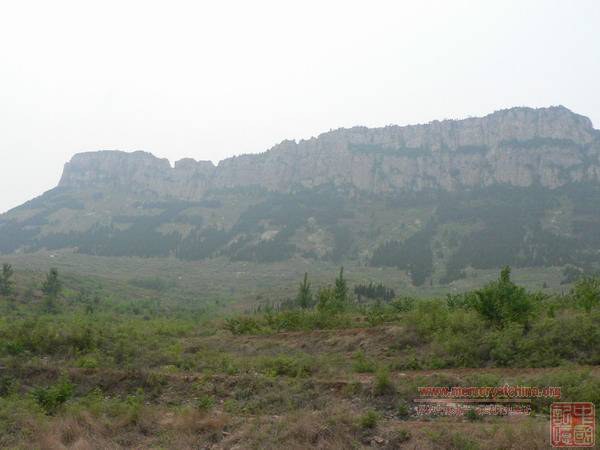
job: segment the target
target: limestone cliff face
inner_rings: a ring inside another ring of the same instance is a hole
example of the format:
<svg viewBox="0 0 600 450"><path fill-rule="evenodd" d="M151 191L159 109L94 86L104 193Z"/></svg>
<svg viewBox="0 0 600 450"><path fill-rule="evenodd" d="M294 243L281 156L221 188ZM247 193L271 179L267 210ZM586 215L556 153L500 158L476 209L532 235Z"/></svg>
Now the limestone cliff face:
<svg viewBox="0 0 600 450"><path fill-rule="evenodd" d="M107 151L77 154L66 165L60 185L74 187L120 187L186 199L200 198L210 189L258 186L277 191L285 191L294 186L312 187L327 183L333 183L375 193L395 191L434 189L453 190L503 184L518 186L540 185L551 189L576 181L600 181L600 133L594 129L589 119L574 113L563 107L540 108L515 108L496 112L482 118L436 121L423 125L374 128L357 127L332 131L299 143L286 141L261 154L235 157L222 161L215 167L211 162L186 159L176 162L174 168L165 160L144 152L130 153Z"/></svg>
<svg viewBox="0 0 600 450"><path fill-rule="evenodd" d="M59 186L78 188L124 188L139 192L150 192L162 195L183 198L191 198L202 195L210 186L210 182L215 172L215 166L209 161L196 161L192 159L184 159L176 162L173 169L167 159L160 159L147 152L138 151L130 153L119 151L99 151L76 154L65 166Z"/></svg>

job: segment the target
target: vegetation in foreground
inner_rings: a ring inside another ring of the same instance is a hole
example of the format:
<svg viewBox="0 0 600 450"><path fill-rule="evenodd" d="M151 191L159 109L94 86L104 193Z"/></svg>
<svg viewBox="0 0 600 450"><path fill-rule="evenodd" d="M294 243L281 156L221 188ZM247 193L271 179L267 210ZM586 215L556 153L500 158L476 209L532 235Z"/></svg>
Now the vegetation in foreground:
<svg viewBox="0 0 600 450"><path fill-rule="evenodd" d="M512 282L509 267L504 269L497 280L473 292L436 299L422 300L393 296L385 286L369 285L348 286L343 268L330 286L313 287L307 274L299 285L297 299L260 305L254 313L225 318L216 317L208 305L165 305L155 298L123 299L96 281L80 280L51 270L43 277L19 274L5 264L0 279L0 448L23 448L293 448L548 448L547 415L550 399L534 400L534 416L511 421L506 418L432 418L426 421L414 416L412 405L419 386L484 386L510 384L562 387L563 401L600 401L600 284L596 278L581 278L568 295L550 296L524 290Z"/></svg>

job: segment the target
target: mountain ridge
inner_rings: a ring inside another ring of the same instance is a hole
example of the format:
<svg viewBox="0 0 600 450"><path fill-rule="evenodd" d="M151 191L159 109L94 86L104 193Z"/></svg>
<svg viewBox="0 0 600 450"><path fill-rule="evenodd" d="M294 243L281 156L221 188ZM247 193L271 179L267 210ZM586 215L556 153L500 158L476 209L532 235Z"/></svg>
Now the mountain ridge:
<svg viewBox="0 0 600 450"><path fill-rule="evenodd" d="M518 267L564 268L570 274L600 269L600 135L588 119L562 107L536 109L521 107L496 112L484 117L411 126L375 128L358 127L329 131L307 141L285 141L262 154L237 156L213 165L210 161L178 160L174 165L147 152L102 151L75 155L67 164L58 187L0 216L0 253L65 250L100 256L174 257L187 262L217 258L258 264L317 260L334 266L346 262L360 266L393 267L408 274L415 286L437 283L444 285L469 276L469 271L494 269L507 264Z"/></svg>
<svg viewBox="0 0 600 450"><path fill-rule="evenodd" d="M98 151L77 154L65 166L59 186L78 187L110 183L153 191L184 199L200 198L210 189L258 186L274 191L286 191L293 186L314 187L332 182L339 185L348 185L359 190L377 193L405 190L441 189L446 191L505 183L517 186L529 186L536 182L545 187L553 188L572 182L600 180L600 139L590 120L562 106L537 109L521 107L497 111L481 118L435 121L426 124L401 126L392 125L378 128L356 127L333 130L307 140L293 141L286 140L262 153L236 156L222 160L217 166L210 162L184 158L171 165L167 159L160 159L147 152Z"/></svg>

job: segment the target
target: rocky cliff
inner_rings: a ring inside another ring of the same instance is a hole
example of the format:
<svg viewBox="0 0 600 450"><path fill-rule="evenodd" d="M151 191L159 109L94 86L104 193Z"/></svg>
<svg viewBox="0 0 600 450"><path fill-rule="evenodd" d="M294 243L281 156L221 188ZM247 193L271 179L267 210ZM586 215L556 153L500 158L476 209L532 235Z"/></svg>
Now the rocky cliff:
<svg viewBox="0 0 600 450"><path fill-rule="evenodd" d="M66 164L60 186L73 187L122 187L185 199L199 199L210 189L258 186L274 191L287 191L293 186L313 187L333 183L368 192L415 191L430 189L449 191L503 184L524 187L537 185L553 189L575 181L600 181L600 133L594 129L590 120L561 106L536 109L522 107L499 111L481 118L437 121L422 125L375 128L358 127L335 130L301 142L286 141L261 154L233 157L222 161L215 167L210 161L180 160L172 168L168 161L144 152L127 153L115 151L104 151L77 154Z"/></svg>

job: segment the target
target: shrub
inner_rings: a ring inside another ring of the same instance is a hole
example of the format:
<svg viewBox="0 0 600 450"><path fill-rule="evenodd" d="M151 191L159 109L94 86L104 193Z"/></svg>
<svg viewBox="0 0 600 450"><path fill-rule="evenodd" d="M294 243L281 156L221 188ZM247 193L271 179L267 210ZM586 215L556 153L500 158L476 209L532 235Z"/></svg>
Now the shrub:
<svg viewBox="0 0 600 450"><path fill-rule="evenodd" d="M75 363L76 366L80 368L93 369L97 368L99 367L99 363L96 357L90 355L86 355L79 358Z"/></svg>
<svg viewBox="0 0 600 450"><path fill-rule="evenodd" d="M317 295L317 309L322 312L326 311L332 313L336 313L336 297L335 290L330 287L319 288Z"/></svg>
<svg viewBox="0 0 600 450"><path fill-rule="evenodd" d="M4 343L4 347L3 351L12 356L15 356L20 354L24 352L25 350L24 346L19 342L12 341L8 341Z"/></svg>
<svg viewBox="0 0 600 450"><path fill-rule="evenodd" d="M16 381L14 378L7 376L3 376L1 377L0 378L0 397L5 397L13 393L16 389Z"/></svg>
<svg viewBox="0 0 600 450"><path fill-rule="evenodd" d="M137 423L140 419L144 405L145 394L142 388L138 388L135 393L127 396L126 402L126 411L127 421L131 423Z"/></svg>
<svg viewBox="0 0 600 450"><path fill-rule="evenodd" d="M480 420L481 418L477 413L475 409L474 408L470 408L465 415L466 418L471 422Z"/></svg>
<svg viewBox="0 0 600 450"><path fill-rule="evenodd" d="M484 345L480 345L481 337L485 335L486 331L486 322L474 311L460 309L452 312L448 315L445 325L433 333L433 343L432 347L434 355L440 358L443 363L444 367L477 367L489 359L489 351L488 347Z"/></svg>
<svg viewBox="0 0 600 450"><path fill-rule="evenodd" d="M389 370L386 368L382 368L377 371L375 376L374 393L376 395L382 395L391 394L395 393L395 387L390 379Z"/></svg>
<svg viewBox="0 0 600 450"><path fill-rule="evenodd" d="M407 419L410 415L410 407L409 405L406 401L402 400L398 403L396 410L397 414L400 419Z"/></svg>
<svg viewBox="0 0 600 450"><path fill-rule="evenodd" d="M391 305L394 309L400 312L407 312L413 310L416 302L414 298L410 297L402 297L392 302Z"/></svg>
<svg viewBox="0 0 600 450"><path fill-rule="evenodd" d="M404 320L408 328L414 330L421 341L427 342L433 337L434 333L447 327L449 311L443 301L433 299L431 300L421 300L416 304L415 308L404 315Z"/></svg>
<svg viewBox="0 0 600 450"><path fill-rule="evenodd" d="M367 359L364 352L360 351L355 355L353 365L353 370L358 373L373 373L376 369L376 364L372 361Z"/></svg>
<svg viewBox="0 0 600 450"><path fill-rule="evenodd" d="M446 299L447 304L448 308L452 310L463 309L468 309L472 308L477 300L476 294L470 292L462 294L447 294Z"/></svg>
<svg viewBox="0 0 600 450"><path fill-rule="evenodd" d="M490 345L490 357L494 365L502 367L508 367L521 366L525 365L523 358L527 352L524 352L523 327L518 324L513 323L500 330L496 330L485 337L485 345Z"/></svg>
<svg viewBox="0 0 600 450"><path fill-rule="evenodd" d="M278 357L266 359L263 363L263 365L268 375L273 376L278 376L301 377L309 375L312 373L313 369L311 362L304 358L296 358L288 356L276 356Z"/></svg>
<svg viewBox="0 0 600 450"><path fill-rule="evenodd" d="M379 415L376 411L370 410L360 417L360 424L361 428L366 429L375 429L379 420Z"/></svg>
<svg viewBox="0 0 600 450"><path fill-rule="evenodd" d="M510 280L510 267L507 266L502 270L498 281L490 283L483 288L475 292L475 297L473 305L477 312L481 314L484 318L494 325L500 328L504 326L507 322L512 322L527 323L533 311L533 303L531 297L523 288L516 285Z"/></svg>
<svg viewBox="0 0 600 450"><path fill-rule="evenodd" d="M220 362L220 367L222 371L226 374L231 376L236 375L240 372L240 368L238 366L235 361L228 357L223 357Z"/></svg>
<svg viewBox="0 0 600 450"><path fill-rule="evenodd" d="M394 435L390 439L389 443L388 448L400 448L403 443L405 443L411 439L411 434L409 430L401 429L394 433Z"/></svg>
<svg viewBox="0 0 600 450"><path fill-rule="evenodd" d="M196 401L196 407L200 410L207 410L211 409L214 405L214 401L215 403L214 397L207 395L201 395Z"/></svg>
<svg viewBox="0 0 600 450"><path fill-rule="evenodd" d="M311 328L308 325L309 321L306 313L302 310L292 310L288 311L284 311L277 314L270 314L268 321L269 326L277 331L298 331L304 329Z"/></svg>
<svg viewBox="0 0 600 450"><path fill-rule="evenodd" d="M575 301L575 303L583 308L588 312L600 304L600 278L592 277L583 277L577 281L572 291L572 295Z"/></svg>
<svg viewBox="0 0 600 450"><path fill-rule="evenodd" d="M384 309L380 305L376 304L376 305L369 309L366 314L366 318L369 326L373 327L381 325L386 321L386 315Z"/></svg>
<svg viewBox="0 0 600 450"><path fill-rule="evenodd" d="M55 414L59 407L63 405L71 396L75 386L65 379L62 379L54 385L46 388L37 388L32 391L32 396L47 414L51 415Z"/></svg>
<svg viewBox="0 0 600 450"><path fill-rule="evenodd" d="M227 330L236 335L258 333L261 328L258 322L254 318L250 317L242 316L242 317L226 319L224 327Z"/></svg>
<svg viewBox="0 0 600 450"><path fill-rule="evenodd" d="M354 382L350 382L344 386L343 391L344 395L349 397L358 395L362 392L363 388L363 384L359 381L352 381Z"/></svg>

